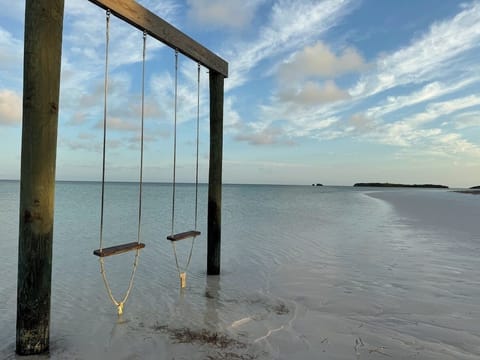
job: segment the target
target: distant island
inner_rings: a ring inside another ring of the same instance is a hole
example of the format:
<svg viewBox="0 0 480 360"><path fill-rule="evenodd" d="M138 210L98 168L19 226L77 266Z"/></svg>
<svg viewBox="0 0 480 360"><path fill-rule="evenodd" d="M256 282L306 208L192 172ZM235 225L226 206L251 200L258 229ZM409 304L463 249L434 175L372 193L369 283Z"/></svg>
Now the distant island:
<svg viewBox="0 0 480 360"><path fill-rule="evenodd" d="M312 186L322 186L324 185L320 183L314 184L316 183L312 184Z"/></svg>
<svg viewBox="0 0 480 360"><path fill-rule="evenodd" d="M354 187L395 187L416 188L441 188L448 189L449 187L444 185L428 184L405 184L385 183L381 183L373 182L371 183L356 183L355 182Z"/></svg>
<svg viewBox="0 0 480 360"><path fill-rule="evenodd" d="M480 189L480 186L472 186L474 187L470 187L469 189Z"/></svg>

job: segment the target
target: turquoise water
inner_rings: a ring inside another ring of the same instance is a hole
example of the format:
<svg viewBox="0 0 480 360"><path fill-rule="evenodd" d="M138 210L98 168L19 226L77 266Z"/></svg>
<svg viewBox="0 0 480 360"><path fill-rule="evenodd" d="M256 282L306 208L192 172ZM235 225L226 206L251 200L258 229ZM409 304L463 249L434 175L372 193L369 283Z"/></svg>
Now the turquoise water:
<svg viewBox="0 0 480 360"><path fill-rule="evenodd" d="M390 190L372 193L372 189L337 187L225 185L223 191L222 275L206 278L206 210L207 186L201 185L199 191L199 229L203 234L196 240L185 291L180 291L171 244L165 239L171 230L171 186L167 184L144 184L141 236L146 247L141 253L134 287L122 318L118 318L104 288L97 259L91 252L98 247L100 196L100 183L59 182L57 186L52 289L51 358L108 359L380 359L478 359L480 355L480 229L475 220L480 214L480 197L435 190ZM0 182L0 323L0 358L14 358L18 219L18 182ZM110 183L106 185L104 246L137 241L138 185L129 183ZM175 233L192 229L194 218L194 186L181 184L177 186ZM127 286L135 254L130 253L106 259L107 272L115 295L121 296ZM195 336L204 332L232 340L223 347ZM186 261L190 244L186 241L177 246L181 263Z"/></svg>

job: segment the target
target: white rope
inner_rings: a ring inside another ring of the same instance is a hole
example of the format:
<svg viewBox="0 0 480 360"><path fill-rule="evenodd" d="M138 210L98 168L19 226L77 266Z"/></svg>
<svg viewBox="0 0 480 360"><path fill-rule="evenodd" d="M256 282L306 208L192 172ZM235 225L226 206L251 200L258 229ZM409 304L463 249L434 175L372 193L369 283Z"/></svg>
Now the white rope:
<svg viewBox="0 0 480 360"><path fill-rule="evenodd" d="M200 63L198 63L197 68L197 100L196 133L196 166L195 189L195 217L194 226L195 230L197 229L198 197L199 172L199 130L200 108Z"/></svg>
<svg viewBox="0 0 480 360"><path fill-rule="evenodd" d="M104 212L104 204L105 182L106 155L106 134L107 112L107 105L108 83L108 65L109 43L109 32L110 14L110 10L106 10L106 45L105 64L104 87L104 101L103 124L103 150L102 155L103 161L102 166L101 201L100 228L100 236L99 234L100 242L100 253L103 249L103 234Z"/></svg>
<svg viewBox="0 0 480 360"><path fill-rule="evenodd" d="M146 32L143 33L143 54L142 77L141 122L141 152L139 184L139 209L138 218L137 239L137 243L140 243L141 235L142 194L143 176L143 163L144 141L144 110L145 88L145 69L146 47ZM100 230L100 252L103 248L103 226L104 204L105 165L106 141L106 126L107 104L107 88L108 66L109 32L109 25L110 11L107 9L106 32L106 62L105 71L104 124L103 164L102 179L101 221ZM123 315L123 307L129 296L133 287L134 279L138 265L139 251L140 249L137 247L135 254L134 262L129 282L128 287L122 300L118 301L113 294L106 275L104 258L100 256L100 266L103 281L109 297L112 302L117 308L118 315Z"/></svg>
<svg viewBox="0 0 480 360"><path fill-rule="evenodd" d="M200 65L198 62L197 71L197 98L196 121L196 157L195 180L195 204L194 225L194 229L197 230L198 208L199 161L199 137L200 91ZM171 233L174 234L175 199L175 186L176 150L177 106L178 84L178 52L176 49L175 54L175 80L174 103L174 154L173 187L172 210L172 220ZM181 279L182 277L182 273L185 274L189 267L191 261L196 235L192 239L188 258L185 267L183 267L183 271L179 264L175 241L171 241L174 254L177 271Z"/></svg>
<svg viewBox="0 0 480 360"><path fill-rule="evenodd" d="M178 87L178 51L176 48L175 53L175 66L174 101L174 148L173 168L172 191L172 203L171 226L171 233L173 236L174 232L175 206L176 179L176 155L177 133L177 109Z"/></svg>
<svg viewBox="0 0 480 360"><path fill-rule="evenodd" d="M199 175L199 135L200 101L200 63L198 63L197 70L197 103L196 126L196 166L195 189L195 206L194 225L194 229L197 230L198 208L198 197ZM194 246L196 236L194 236L191 242L191 246L187 262L185 267L185 271L187 271L190 264Z"/></svg>

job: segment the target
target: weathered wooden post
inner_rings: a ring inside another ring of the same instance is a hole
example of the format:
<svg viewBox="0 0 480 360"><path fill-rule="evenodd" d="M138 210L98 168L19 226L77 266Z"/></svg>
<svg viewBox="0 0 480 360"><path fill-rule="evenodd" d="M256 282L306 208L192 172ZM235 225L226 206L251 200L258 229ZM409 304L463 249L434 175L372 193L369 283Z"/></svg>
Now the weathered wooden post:
<svg viewBox="0 0 480 360"><path fill-rule="evenodd" d="M63 20L64 8L64 0L27 0L25 14L24 73L22 146L21 163L19 240L17 304L16 352L22 355L37 354L48 350L49 346L50 301L51 291L52 251L57 133Z"/></svg>
<svg viewBox="0 0 480 360"><path fill-rule="evenodd" d="M208 232L207 259L207 275L217 275L220 273L221 243L221 212L222 190L222 165L223 143L223 116L224 94L224 76L215 71L210 70L209 80L210 92L210 148L209 171L208 206L208 224L207 228Z"/></svg>

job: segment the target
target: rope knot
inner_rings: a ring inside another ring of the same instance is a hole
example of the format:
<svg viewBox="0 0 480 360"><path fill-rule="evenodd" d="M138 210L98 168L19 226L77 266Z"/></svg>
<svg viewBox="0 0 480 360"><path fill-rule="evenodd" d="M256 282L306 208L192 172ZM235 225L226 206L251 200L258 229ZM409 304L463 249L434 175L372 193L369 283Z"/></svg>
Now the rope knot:
<svg viewBox="0 0 480 360"><path fill-rule="evenodd" d="M119 316L123 314L123 308L124 304L125 303L121 302L117 304L117 312Z"/></svg>

